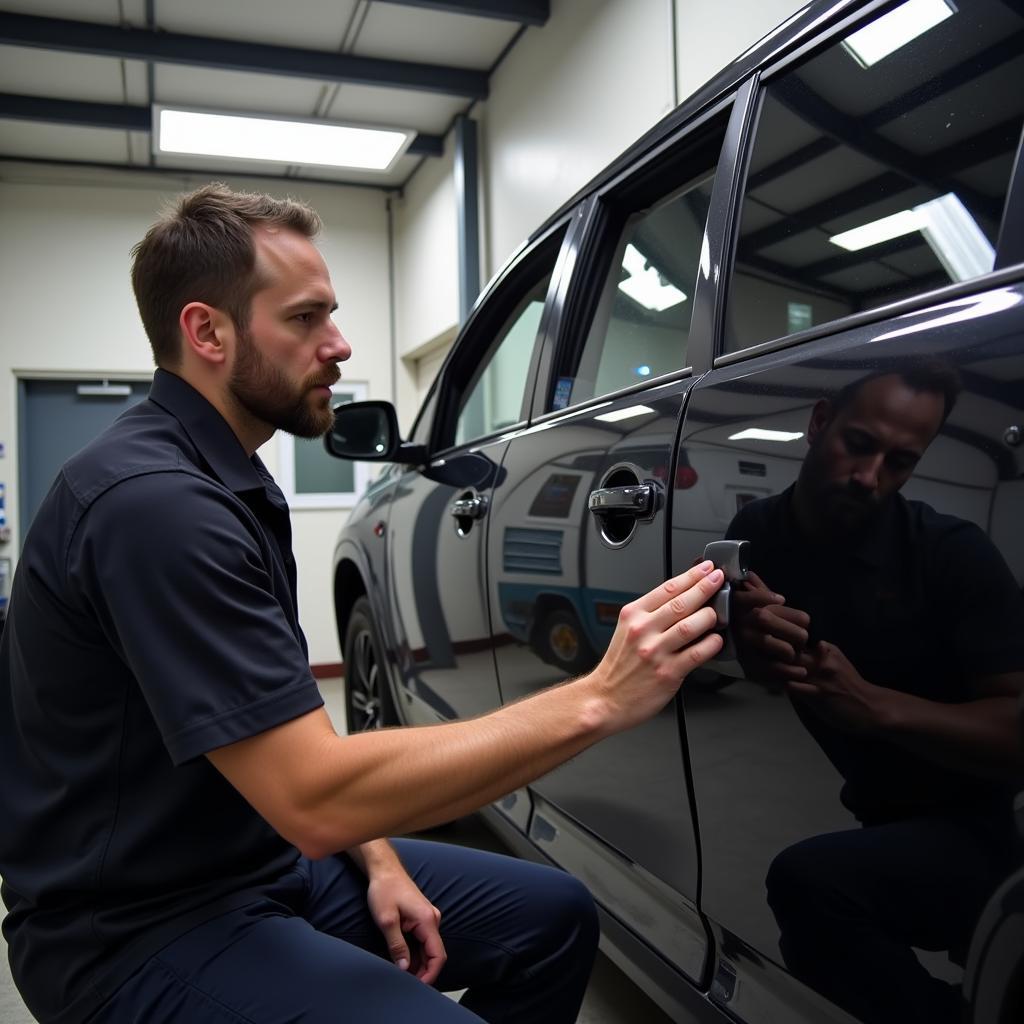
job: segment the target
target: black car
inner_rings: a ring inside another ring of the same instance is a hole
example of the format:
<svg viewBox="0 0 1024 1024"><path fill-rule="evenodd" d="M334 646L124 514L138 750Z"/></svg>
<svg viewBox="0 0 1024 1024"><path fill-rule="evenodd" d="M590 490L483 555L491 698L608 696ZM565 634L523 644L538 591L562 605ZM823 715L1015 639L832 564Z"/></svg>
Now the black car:
<svg viewBox="0 0 1024 1024"><path fill-rule="evenodd" d="M689 678L678 699L646 725L608 740L485 811L489 821L522 855L545 858L583 878L601 905L605 950L675 1017L795 1024L959 1019L961 1000L977 1022L1024 1021L1024 886L1012 802L1024 783L1018 696L1024 689L1024 59L1024 8L1011 0L819 2L806 7L683 104L539 229L481 295L405 441L387 403L344 406L328 444L335 454L390 463L353 512L336 549L335 600L353 730L473 716L589 669L604 651L622 605L703 557L708 543L731 566L731 597L720 606L729 642L720 659ZM768 620L795 639L765 641Z"/></svg>

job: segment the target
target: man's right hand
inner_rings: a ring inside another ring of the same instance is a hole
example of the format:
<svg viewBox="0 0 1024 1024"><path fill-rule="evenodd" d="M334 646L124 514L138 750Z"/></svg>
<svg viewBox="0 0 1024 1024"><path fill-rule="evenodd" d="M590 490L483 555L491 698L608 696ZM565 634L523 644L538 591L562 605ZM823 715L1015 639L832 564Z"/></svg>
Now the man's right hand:
<svg viewBox="0 0 1024 1024"><path fill-rule="evenodd" d="M732 622L738 658L748 677L764 683L777 684L805 680L807 669L800 664L800 657L809 643L810 616L805 612L785 605L785 597L772 591L756 573L750 572L746 581L735 586L732 599Z"/></svg>
<svg viewBox="0 0 1024 1024"><path fill-rule="evenodd" d="M585 680L606 705L609 727L602 731L615 732L631 727L655 715L673 697L688 674L716 656L723 647L722 637L713 631L717 614L706 604L724 583L724 574L709 561L705 561L623 607L609 647L601 662Z"/></svg>

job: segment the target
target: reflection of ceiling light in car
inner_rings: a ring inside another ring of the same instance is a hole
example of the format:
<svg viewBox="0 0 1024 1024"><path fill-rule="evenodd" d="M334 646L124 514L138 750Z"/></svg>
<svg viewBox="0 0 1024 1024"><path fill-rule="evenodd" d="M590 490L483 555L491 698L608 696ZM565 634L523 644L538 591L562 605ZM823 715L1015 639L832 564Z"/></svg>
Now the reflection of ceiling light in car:
<svg viewBox="0 0 1024 1024"><path fill-rule="evenodd" d="M292 164L321 165L383 170L389 167L410 137L409 132L375 129L312 121L301 121L172 109L155 107L157 130L154 134L154 151L158 153L177 153Z"/></svg>
<svg viewBox="0 0 1024 1024"><path fill-rule="evenodd" d="M855 251L911 233L919 229L921 223L920 218L914 210L905 210L830 237L830 242L849 251Z"/></svg>
<svg viewBox="0 0 1024 1024"><path fill-rule="evenodd" d="M659 271L630 243L626 247L621 265L631 275L617 285L620 289L645 308L660 312L687 300L687 295L679 289L668 283Z"/></svg>
<svg viewBox="0 0 1024 1024"><path fill-rule="evenodd" d="M842 44L862 67L867 68L937 25L956 12L955 7L946 0L909 0L887 14L847 37Z"/></svg>
<svg viewBox="0 0 1024 1024"><path fill-rule="evenodd" d="M650 365L644 364L639 366L635 367L634 371L638 376L645 377L650 375L652 371Z"/></svg>
<svg viewBox="0 0 1024 1024"><path fill-rule="evenodd" d="M639 405L616 410L595 416L593 419L606 422L615 422L643 415L654 413L654 410L644 405Z"/></svg>
<svg viewBox="0 0 1024 1024"><path fill-rule="evenodd" d="M792 432L760 428L749 428L729 436L728 440L757 440L783 442L793 441L803 437L803 432Z"/></svg>
<svg viewBox="0 0 1024 1024"><path fill-rule="evenodd" d="M968 210L954 193L948 193L923 204L831 237L829 241L852 252L917 231L921 233L953 281L963 281L990 271L994 264L994 249Z"/></svg>

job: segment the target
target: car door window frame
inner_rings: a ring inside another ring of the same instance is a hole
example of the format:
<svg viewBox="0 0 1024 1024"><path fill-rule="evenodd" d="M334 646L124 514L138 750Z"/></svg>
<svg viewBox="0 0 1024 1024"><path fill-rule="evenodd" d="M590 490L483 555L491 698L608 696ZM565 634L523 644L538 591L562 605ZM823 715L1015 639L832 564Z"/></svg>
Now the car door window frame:
<svg viewBox="0 0 1024 1024"><path fill-rule="evenodd" d="M528 423L535 379L542 352L552 327L553 297L556 293L565 263L565 256L576 217L561 217L515 255L476 304L428 394L424 408L434 402L430 449L431 455L461 448L476 446L489 438L521 428ZM530 289L521 285L531 279L540 261L546 266L545 257L553 252L554 259L542 313L531 355L517 422L459 443L454 441L462 402L490 363L495 336L508 326L508 319Z"/></svg>
<svg viewBox="0 0 1024 1024"><path fill-rule="evenodd" d="M710 367L714 349L713 325L716 295L724 251L723 234L728 228L737 160L741 152L741 139L750 115L753 85L749 79L700 111L640 160L601 186L587 201L574 254L575 272L562 282L563 306L550 361L542 367L536 383L531 422L536 422L616 399L624 395L697 375ZM548 409L556 380L566 367L575 366L588 337L597 304L611 270L611 258L619 242L623 226L644 198L651 206L672 193L672 176L689 161L696 168L695 150L701 146L717 146L711 201L704 232L708 246L707 273L703 267L695 284L686 367L558 409Z"/></svg>
<svg viewBox="0 0 1024 1024"><path fill-rule="evenodd" d="M1017 225L1008 228L1009 218L1024 214L1024 128L1018 142L997 237L993 270L960 282L954 282L866 310L861 311L729 352L725 351L725 322L735 270L740 217L764 99L770 86L791 70L823 53L888 9L895 9L905 0L877 0L835 21L752 76L755 89L751 99L751 114L742 142L732 208L728 226L728 244L724 255L716 323L713 367L725 366L824 337L865 324L882 320L1019 280L1024 259L1024 227Z"/></svg>

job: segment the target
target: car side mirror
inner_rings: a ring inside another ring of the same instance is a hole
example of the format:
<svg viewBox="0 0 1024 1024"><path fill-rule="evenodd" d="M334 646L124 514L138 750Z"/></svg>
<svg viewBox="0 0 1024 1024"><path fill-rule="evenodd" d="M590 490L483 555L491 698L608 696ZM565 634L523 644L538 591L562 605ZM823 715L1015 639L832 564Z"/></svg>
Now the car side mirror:
<svg viewBox="0 0 1024 1024"><path fill-rule="evenodd" d="M336 407L333 427L323 436L326 450L335 457L357 461L399 462L421 464L426 458L425 446L402 442L394 407L390 402L375 400L342 404Z"/></svg>

